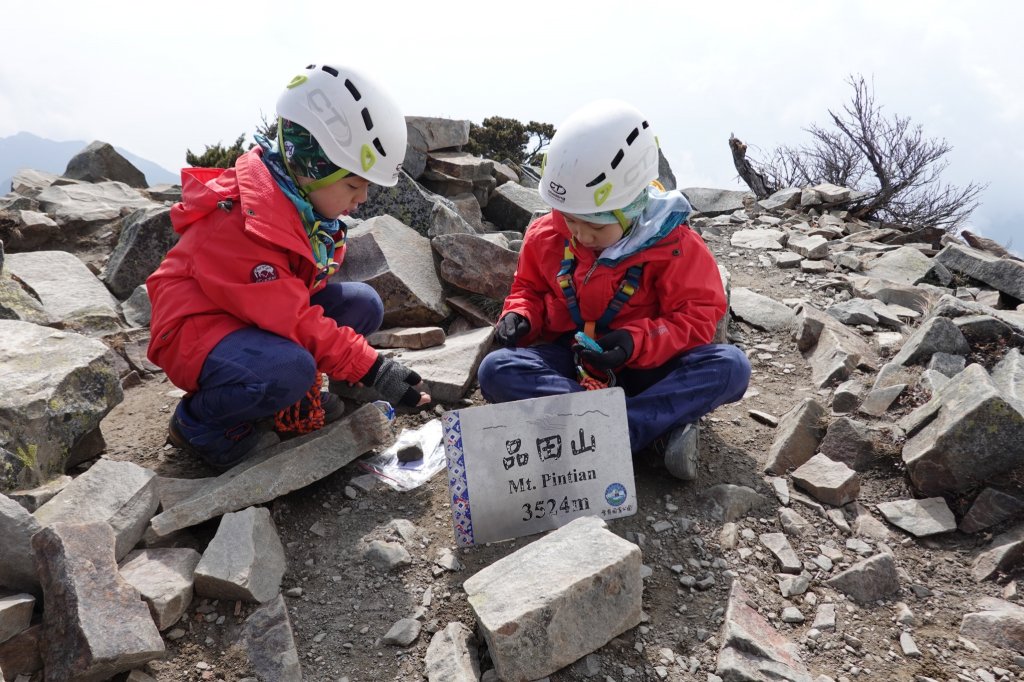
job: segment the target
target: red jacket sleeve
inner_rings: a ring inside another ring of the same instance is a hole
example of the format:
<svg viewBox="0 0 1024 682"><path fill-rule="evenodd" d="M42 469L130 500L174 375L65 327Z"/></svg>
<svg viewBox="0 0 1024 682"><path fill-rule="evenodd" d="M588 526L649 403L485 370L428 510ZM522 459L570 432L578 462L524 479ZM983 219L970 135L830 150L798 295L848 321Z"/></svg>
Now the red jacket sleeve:
<svg viewBox="0 0 1024 682"><path fill-rule="evenodd" d="M518 342L520 346L528 345L540 337L543 331L544 294L550 287L550 273L543 273L541 267L545 260L546 250L552 247L543 236L551 234L537 229L527 230L520 252L516 270L509 294L505 300L502 313L515 312L525 317L530 322L530 332Z"/></svg>
<svg viewBox="0 0 1024 682"><path fill-rule="evenodd" d="M651 318L631 320L620 327L630 332L635 346L633 356L627 365L638 368L658 367L685 350L709 343L713 340L717 324L727 310L726 298L716 261L701 238L688 228L681 230L681 255L663 262L667 265L658 271L648 284L658 288L661 314Z"/></svg>
<svg viewBox="0 0 1024 682"><path fill-rule="evenodd" d="M211 236L208 241L231 239L234 247L207 243L193 251L194 277L205 295L226 312L246 323L289 339L306 348L314 356L318 368L332 378L355 382L362 378L376 359L378 353L368 345L364 337L348 327L339 327L335 321L324 316L322 307L310 305L310 292L305 282L292 271L287 251L271 248L231 229L209 230ZM272 267L276 278L253 282L252 272L258 266ZM225 259L224 253L236 254Z"/></svg>

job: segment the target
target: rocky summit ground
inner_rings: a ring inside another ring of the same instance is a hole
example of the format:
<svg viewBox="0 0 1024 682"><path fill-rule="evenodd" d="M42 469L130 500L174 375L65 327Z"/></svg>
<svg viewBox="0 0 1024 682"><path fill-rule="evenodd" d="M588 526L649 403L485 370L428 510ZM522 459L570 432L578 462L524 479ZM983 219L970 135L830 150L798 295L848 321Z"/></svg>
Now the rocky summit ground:
<svg viewBox="0 0 1024 682"><path fill-rule="evenodd" d="M850 682L860 680L991 682L1024 676L1024 609L1015 602L1024 549L1024 358L1024 263L984 242L965 244L936 229L897 229L855 218L856 191L823 185L786 189L756 202L749 193L691 188L683 190L698 212L692 221L720 263L731 307L716 339L742 347L754 368L747 395L702 419L698 479L680 483L646 457L634 463L639 512L594 531L634 559L620 595L642 580L642 613L582 652L529 627L539 665L553 682L730 681ZM337 470L337 457L359 454L392 439L381 412L346 398L351 420L256 455L269 466L244 464L196 494L192 481L217 473L165 442L168 419L182 393L145 359L150 303L143 283L176 240L168 217L180 187L141 188L105 144L86 148L100 181L23 170L0 201L0 483L0 664L7 682L115 677L116 682L208 680L494 682L509 651L488 643L477 594L468 600L466 580L539 540L536 536L460 550L455 543L446 474L400 493L366 472L359 459ZM489 326L510 284L523 231L544 207L529 173L464 153L470 122L410 117L422 140L409 148L399 186L375 190L350 230L343 278L371 281L381 272L387 327L413 327L429 349L417 358L438 402L397 418L395 429L422 425L451 409L483 404L471 377L491 334ZM149 577L126 554L136 545L184 548L180 575ZM568 607L581 632L611 629L578 602ZM605 574L583 578L572 573L594 607ZM246 494L221 505L224 489L247 480ZM21 490L53 476L60 491ZM666 164L662 184L676 186Z"/></svg>
<svg viewBox="0 0 1024 682"><path fill-rule="evenodd" d="M892 526L849 547L853 535L827 519L821 506L794 495L787 505L810 522L805 535L790 538L811 585L804 594L783 598L776 559L757 538L765 533L784 532L778 511L784 507L763 473L766 455L775 437L774 428L751 417L751 409L780 417L806 397L827 398L829 391L812 388L810 369L788 331L764 332L733 319L729 335L748 352L754 369L748 393L741 402L720 408L703 420L699 478L683 484L645 461L635 466L640 508L636 516L609 521L610 530L640 545L647 571L643 597L644 622L573 665L550 675L552 682L593 680L623 682L714 679L730 582L739 580L769 623L796 644L811 673L839 680L971 680L1018 679L1024 659L1013 652L959 637L961 620L981 596L1003 597L1004 584L974 581L968 568L973 557L991 539L993 532L971 535L955 532L920 540ZM429 634L456 620L474 629L474 617L461 586L468 576L536 539L531 538L462 550L454 548L446 480L442 473L417 490L401 493L381 484L367 488L364 472L355 463L320 482L270 504L289 564L283 587L305 680L332 681L421 680ZM167 635L168 656L147 666L156 680L244 679L250 672L246 658L230 648L252 606L196 599L179 625ZM109 459L127 459L171 477L205 476L213 473L164 443L167 419L178 395L160 374L126 390L124 400L102 421ZM732 288L747 287L776 300L805 299L825 309L839 294L828 278L762 264L757 250L733 249L729 238L736 226L705 230L705 238L721 264L732 273ZM859 604L824 584L825 579L879 549L893 553L901 576L899 593L877 603ZM900 457L900 442L880 440L881 459L861 475L860 503L879 519L875 503L913 497ZM365 538L400 539L395 521L414 523L416 538L403 540L412 555L412 565L384 575L362 561L357 546ZM723 533L723 522L710 518L701 493L718 484L745 485L764 498ZM423 631L413 644L401 648L381 641L395 622L414 615L423 621ZM812 625L820 605L835 603L835 629ZM212 522L192 530L199 550L216 529ZM447 406L438 406L399 421L414 426ZM445 550L455 551L458 569L442 568L437 561ZM910 633L917 651L905 652L900 637ZM478 390L469 395L473 404L482 404ZM910 411L913 396L895 414Z"/></svg>

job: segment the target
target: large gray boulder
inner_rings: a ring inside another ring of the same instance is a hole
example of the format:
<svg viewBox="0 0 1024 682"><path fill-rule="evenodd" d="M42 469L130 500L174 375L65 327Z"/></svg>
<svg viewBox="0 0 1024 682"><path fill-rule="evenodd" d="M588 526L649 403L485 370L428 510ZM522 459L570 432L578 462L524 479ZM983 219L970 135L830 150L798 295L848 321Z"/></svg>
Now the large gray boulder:
<svg viewBox="0 0 1024 682"><path fill-rule="evenodd" d="M466 580L463 586L499 676L505 680L536 680L551 674L603 645L640 622L642 593L641 556L639 548L610 532L602 520L595 517L581 517L481 570Z"/></svg>
<svg viewBox="0 0 1024 682"><path fill-rule="evenodd" d="M164 644L145 604L137 591L120 576L114 557L114 533L105 522L76 524L60 523L42 530L33 537L32 544L44 594L42 650L47 679L91 682L108 679L120 672L128 671L164 654Z"/></svg>
<svg viewBox="0 0 1024 682"><path fill-rule="evenodd" d="M442 259L438 270L442 279L456 286L471 292L481 294L493 299L503 300L509 293L518 261L518 254L481 236L465 234L450 234L436 237L430 242Z"/></svg>
<svg viewBox="0 0 1024 682"><path fill-rule="evenodd" d="M147 277L155 271L168 251L179 239L171 224L169 207L155 207L148 209L140 209L126 218L117 244L110 256L101 275L101 279L119 300L127 299L137 287L144 284Z"/></svg>
<svg viewBox="0 0 1024 682"><path fill-rule="evenodd" d="M106 181L119 181L136 188L146 188L147 183L144 173L120 154L108 142L94 141L69 160L63 177L94 183Z"/></svg>
<svg viewBox="0 0 1024 682"><path fill-rule="evenodd" d="M52 185L41 191L36 198L39 202L41 210L49 215L66 230L79 230L100 226L120 218L125 211L129 212L142 208L149 208L160 205L141 192L121 182L112 181L89 184Z"/></svg>
<svg viewBox="0 0 1024 682"><path fill-rule="evenodd" d="M409 174L401 172L398 183L393 187L371 185L366 202L359 207L358 216L391 216L425 236L430 236L457 231L474 233L475 231L458 213L452 205L443 198L421 187Z"/></svg>
<svg viewBox="0 0 1024 682"><path fill-rule="evenodd" d="M983 367L973 363L937 392L931 401L901 420L900 425L909 436L901 453L910 477L917 490L929 496L962 491L1005 475L1019 468L1024 459L1024 407L1007 399L995 385Z"/></svg>
<svg viewBox="0 0 1024 682"><path fill-rule="evenodd" d="M62 322L64 327L82 331L91 336L116 331L120 328L120 317L118 313L118 302L86 265L73 254L63 251L38 251L25 253L9 254L5 260L5 269L17 277L37 295L44 310L50 318Z"/></svg>
<svg viewBox="0 0 1024 682"><path fill-rule="evenodd" d="M449 314L440 281L436 275L430 241L392 216L381 216L366 221L350 231L348 238L348 253L337 276L343 280L366 282L382 296L385 312L383 326L427 326L439 323Z"/></svg>
<svg viewBox="0 0 1024 682"><path fill-rule="evenodd" d="M51 477L63 473L67 459L74 446L96 430L104 416L124 398L116 370L113 352L101 342L76 334L18 321L0 320L0 337L5 341L0 347L0 490L34 487Z"/></svg>
<svg viewBox="0 0 1024 682"><path fill-rule="evenodd" d="M1024 262L1007 258L1001 258L981 250L955 244L949 244L936 256L936 260L951 270L968 276L984 283L1019 300L1024 300Z"/></svg>
<svg viewBox="0 0 1024 682"><path fill-rule="evenodd" d="M536 189L527 188L515 183L505 183L496 189L492 194L488 203L483 212L488 219L501 229L525 232L529 224L537 217L550 211L550 207L545 204Z"/></svg>

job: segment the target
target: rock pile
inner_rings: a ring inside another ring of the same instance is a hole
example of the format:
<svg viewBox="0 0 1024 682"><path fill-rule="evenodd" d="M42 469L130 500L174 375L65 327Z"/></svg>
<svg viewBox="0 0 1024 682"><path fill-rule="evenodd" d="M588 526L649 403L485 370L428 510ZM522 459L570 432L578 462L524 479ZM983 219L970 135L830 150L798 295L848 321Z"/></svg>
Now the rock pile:
<svg viewBox="0 0 1024 682"><path fill-rule="evenodd" d="M418 645L422 628L433 634L417 670L431 680L531 679L571 665L572 675L596 676L612 651L633 631L643 670L620 664L611 679L867 679L906 661L919 660L963 679L1015 679L996 664L966 669L980 644L1024 654L1014 576L1024 558L1023 498L1016 483L1024 457L1024 262L982 250L932 230L902 231L854 219L843 208L855 195L845 187L825 186L786 189L759 203L742 191L683 189L698 212L691 222L717 254L726 284L746 270L745 286L730 287L730 320L718 333L745 348L758 374L784 377L802 368L775 359L790 346L801 354L809 378L778 416L752 409L750 419L775 430L773 444L756 453L763 481L709 485L687 517L669 499L646 506L648 516L609 527L595 520L561 529L460 582L473 618L427 628L420 612L395 619L381 643L404 650ZM301 679L300 660L282 590L287 549L265 504L329 476L361 454L392 442L391 425L370 405L319 432L282 443L269 431L256 457L221 476L194 480L164 478L134 462L105 459L100 422L133 386L163 376L145 359L149 310L144 281L174 241L168 214L177 188L143 188L106 150L95 147L62 177L22 170L0 207L0 361L0 668L8 681L45 669L48 679L101 679L133 669L133 679L177 637L194 598L236 602L235 616L247 611L236 645L260 677L277 680ZM441 405L463 405L481 359L491 346L494 303L507 295L523 233L542 207L530 171L463 153L469 122L410 117L406 170L397 188L375 188L362 214L376 217L349 221L349 251L341 277L373 284L384 300L387 327L371 343L420 372ZM967 559L978 593L943 642L919 627L931 617L906 603L943 597L907 558L908 549L972 533L981 549ZM354 559L386 575L410 570L427 546L414 525L397 519L386 538L366 538ZM667 574L685 599L715 595L702 624L650 623L640 608L642 593ZM210 522L218 527L201 551L174 546L180 532ZM430 562L436 575L460 569L459 558L448 549ZM563 581L531 584L525 564L556 570ZM860 618L891 611L886 632L856 627ZM901 495L878 495L877 479L900 480ZM204 601L198 618L223 619ZM683 640L697 643L686 655L674 651ZM375 397L351 388L349 397Z"/></svg>

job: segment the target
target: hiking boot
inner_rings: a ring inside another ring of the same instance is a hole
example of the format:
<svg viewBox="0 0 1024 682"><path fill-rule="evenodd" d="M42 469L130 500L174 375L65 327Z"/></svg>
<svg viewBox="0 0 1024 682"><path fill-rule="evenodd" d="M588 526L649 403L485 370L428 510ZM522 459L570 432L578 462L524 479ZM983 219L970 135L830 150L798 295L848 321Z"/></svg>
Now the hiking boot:
<svg viewBox="0 0 1024 682"><path fill-rule="evenodd" d="M697 471L699 440L699 425L694 423L678 427L672 430L655 440L651 447L657 455L663 458L664 465L673 477L686 481L694 480L697 475Z"/></svg>
<svg viewBox="0 0 1024 682"><path fill-rule="evenodd" d="M202 424L189 416L183 402L180 402L169 422L167 442L197 457L218 470L229 469L244 460L255 448L259 440L259 434L251 422L244 422L226 430Z"/></svg>

